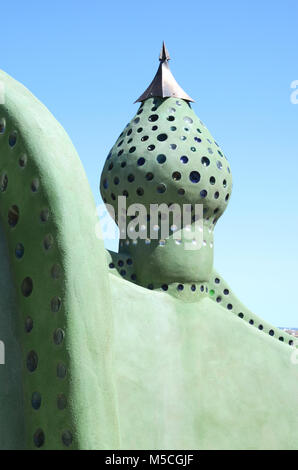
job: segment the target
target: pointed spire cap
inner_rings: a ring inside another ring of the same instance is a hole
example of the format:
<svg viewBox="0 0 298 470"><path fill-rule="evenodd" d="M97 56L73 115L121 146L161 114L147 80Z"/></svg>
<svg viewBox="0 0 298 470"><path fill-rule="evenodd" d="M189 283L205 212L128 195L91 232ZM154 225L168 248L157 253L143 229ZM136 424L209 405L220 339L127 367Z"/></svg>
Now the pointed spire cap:
<svg viewBox="0 0 298 470"><path fill-rule="evenodd" d="M151 97L159 97L163 98L170 97L186 100L184 101L195 102L192 98L186 94L176 81L170 70L168 63L170 57L168 51L166 47L165 42L163 42L159 58L160 64L156 74L153 80L149 86L146 90L135 102L141 102Z"/></svg>

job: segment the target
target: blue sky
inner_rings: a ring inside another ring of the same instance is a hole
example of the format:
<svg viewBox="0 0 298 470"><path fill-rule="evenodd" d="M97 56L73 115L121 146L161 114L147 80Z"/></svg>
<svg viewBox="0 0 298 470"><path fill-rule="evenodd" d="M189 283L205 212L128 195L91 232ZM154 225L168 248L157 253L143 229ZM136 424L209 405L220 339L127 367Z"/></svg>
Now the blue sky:
<svg viewBox="0 0 298 470"><path fill-rule="evenodd" d="M298 195L298 106L291 103L291 82L298 79L298 1L208 1L120 1L106 2L90 0L15 1L1 5L1 43L0 68L26 85L53 113L66 129L78 151L87 173L96 202L100 202L98 187L100 174L106 155L125 125L133 116L137 108L133 103L148 85L156 71L161 43L165 40L172 58L171 69L178 82L196 101L193 107L228 156L233 174L234 188L229 207L217 226L215 236L215 265L241 300L257 314L277 325L298 326L298 310L294 295L297 283Z"/></svg>

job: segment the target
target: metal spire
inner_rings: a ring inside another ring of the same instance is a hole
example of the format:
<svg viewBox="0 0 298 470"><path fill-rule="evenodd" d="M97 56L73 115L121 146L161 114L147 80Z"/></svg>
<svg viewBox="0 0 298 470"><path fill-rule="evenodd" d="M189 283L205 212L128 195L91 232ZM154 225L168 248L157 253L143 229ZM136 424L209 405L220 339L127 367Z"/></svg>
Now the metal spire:
<svg viewBox="0 0 298 470"><path fill-rule="evenodd" d="M183 89L179 86L172 74L170 70L168 62L170 58L169 54L164 41L163 42L159 58L160 64L156 74L153 80L149 86L146 90L135 102L141 102L151 97L163 97L161 98L170 97L179 98L191 102L195 101L185 93Z"/></svg>

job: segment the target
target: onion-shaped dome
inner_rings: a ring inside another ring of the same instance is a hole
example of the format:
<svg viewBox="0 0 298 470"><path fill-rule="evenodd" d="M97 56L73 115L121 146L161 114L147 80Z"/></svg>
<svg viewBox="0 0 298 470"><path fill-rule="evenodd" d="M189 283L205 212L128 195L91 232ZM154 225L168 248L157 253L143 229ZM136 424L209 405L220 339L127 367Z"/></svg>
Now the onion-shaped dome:
<svg viewBox="0 0 298 470"><path fill-rule="evenodd" d="M228 162L219 146L203 123L196 115L190 105L191 98L180 88L168 68L168 53L163 45L160 65L154 80L144 94L139 98L142 102L136 114L120 135L107 157L102 174L100 187L102 196L105 202L113 205L117 218L117 198L124 195L127 199L127 204L142 203L148 208L148 204L204 204L204 218L213 218L215 223L226 208L232 189L232 178Z"/></svg>

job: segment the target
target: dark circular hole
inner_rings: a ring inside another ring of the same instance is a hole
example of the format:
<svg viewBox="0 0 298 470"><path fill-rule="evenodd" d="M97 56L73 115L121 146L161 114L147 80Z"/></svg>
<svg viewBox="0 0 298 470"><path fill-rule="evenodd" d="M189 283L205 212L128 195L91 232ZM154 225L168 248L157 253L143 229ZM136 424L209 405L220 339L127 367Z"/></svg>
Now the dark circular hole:
<svg viewBox="0 0 298 470"><path fill-rule="evenodd" d="M220 303L222 300L221 296L219 296L216 298L216 302Z"/></svg>
<svg viewBox="0 0 298 470"><path fill-rule="evenodd" d="M140 115L143 111L143 109L139 109L137 113L137 115Z"/></svg>
<svg viewBox="0 0 298 470"><path fill-rule="evenodd" d="M227 202L229 198L229 194L227 194L225 198L226 203Z"/></svg>
<svg viewBox="0 0 298 470"><path fill-rule="evenodd" d="M225 189L227 185L227 181L225 180L223 180L223 186Z"/></svg>
<svg viewBox="0 0 298 470"><path fill-rule="evenodd" d="M239 313L238 316L239 317L242 319L244 318L244 314L243 313Z"/></svg>
<svg viewBox="0 0 298 470"><path fill-rule="evenodd" d="M279 337L279 340L283 342L284 340L284 338L283 337Z"/></svg>
<svg viewBox="0 0 298 470"><path fill-rule="evenodd" d="M133 263L132 259L130 258L128 258L126 262L128 266L129 265L132 265Z"/></svg>
<svg viewBox="0 0 298 470"><path fill-rule="evenodd" d="M166 160L166 155L162 154L159 154L156 159L158 160L156 161L160 164L163 164Z"/></svg>
<svg viewBox="0 0 298 470"><path fill-rule="evenodd" d="M184 289L184 285L182 284L178 284L177 288L180 292L181 291Z"/></svg>
<svg viewBox="0 0 298 470"><path fill-rule="evenodd" d="M33 321L31 317L29 315L25 320L25 329L26 333L30 333L32 331L33 327Z"/></svg>
<svg viewBox="0 0 298 470"><path fill-rule="evenodd" d="M32 394L31 401L31 402L33 409L38 410L40 408L42 399L41 398L41 394L39 392L35 392Z"/></svg>
<svg viewBox="0 0 298 470"><path fill-rule="evenodd" d="M144 165L145 161L145 158L142 157L138 159L137 162L138 166L140 166Z"/></svg>
<svg viewBox="0 0 298 470"><path fill-rule="evenodd" d="M1 192L5 192L7 190L8 184L8 177L6 173L2 174L0 182L0 190Z"/></svg>
<svg viewBox="0 0 298 470"><path fill-rule="evenodd" d="M56 296L51 299L51 310L53 313L57 313L60 310L62 302L61 298L57 296Z"/></svg>
<svg viewBox="0 0 298 470"><path fill-rule="evenodd" d="M16 258L21 259L23 257L24 253L24 246L20 243L19 242L16 246L15 250L15 254Z"/></svg>
<svg viewBox="0 0 298 470"><path fill-rule="evenodd" d="M158 126L154 125L154 127L153 125L151 129L154 131L158 129Z"/></svg>
<svg viewBox="0 0 298 470"><path fill-rule="evenodd" d="M72 434L71 432L67 430L62 433L62 441L65 446L69 447L72 443Z"/></svg>
<svg viewBox="0 0 298 470"><path fill-rule="evenodd" d="M110 263L109 266L109 268L113 269L115 267L114 263Z"/></svg>
<svg viewBox="0 0 298 470"><path fill-rule="evenodd" d="M261 323L258 327L259 330L263 330L263 326Z"/></svg>
<svg viewBox="0 0 298 470"><path fill-rule="evenodd" d="M198 183L200 180L200 173L196 171L192 171L189 176L190 181L193 183Z"/></svg>
<svg viewBox="0 0 298 470"><path fill-rule="evenodd" d="M123 139L118 143L117 147L119 147L123 144L124 140Z"/></svg>
<svg viewBox="0 0 298 470"><path fill-rule="evenodd" d="M178 192L179 195L184 195L185 194L185 190L183 188L179 188L177 192Z"/></svg>
<svg viewBox="0 0 298 470"><path fill-rule="evenodd" d="M162 290L167 291L168 289L168 285L166 284L164 284L160 287L162 287Z"/></svg>
<svg viewBox="0 0 298 470"><path fill-rule="evenodd" d="M44 248L47 252L49 250L53 247L54 241L54 240L51 234L47 234L49 235L46 235L43 242Z"/></svg>
<svg viewBox="0 0 298 470"><path fill-rule="evenodd" d="M216 181L215 177L211 176L209 180L211 182L209 183L213 185L217 182Z"/></svg>
<svg viewBox="0 0 298 470"><path fill-rule="evenodd" d="M218 284L220 283L220 279L219 278L215 278L215 283Z"/></svg>
<svg viewBox="0 0 298 470"><path fill-rule="evenodd" d="M160 134L157 136L157 140L159 141L163 141L167 140L168 137L167 134L163 133L164 134Z"/></svg>
<svg viewBox="0 0 298 470"><path fill-rule="evenodd" d="M118 155L118 157L122 155L124 151L123 149L119 151L117 155Z"/></svg>
<svg viewBox="0 0 298 470"><path fill-rule="evenodd" d="M201 192L200 190L200 194L201 198L206 198L207 194L207 191L206 190L202 190Z"/></svg>
<svg viewBox="0 0 298 470"><path fill-rule="evenodd" d="M216 199L220 198L219 197L219 192L217 192L219 191L215 192L214 197Z"/></svg>
<svg viewBox="0 0 298 470"><path fill-rule="evenodd" d="M124 161L122 163L121 161L121 166L123 169L126 165L126 162Z"/></svg>
<svg viewBox="0 0 298 470"><path fill-rule="evenodd" d="M38 357L35 351L30 351L27 356L27 362L26 360L27 368L30 372L34 372L36 369L38 365Z"/></svg>
<svg viewBox="0 0 298 470"><path fill-rule="evenodd" d="M198 137L194 137L194 140L199 143L201 142L201 139Z"/></svg>
<svg viewBox="0 0 298 470"><path fill-rule="evenodd" d="M131 135L132 131L132 129L129 129L127 133L127 136Z"/></svg>
<svg viewBox="0 0 298 470"><path fill-rule="evenodd" d="M59 394L57 397L57 408L60 410L64 410L66 408L67 404L67 399L65 395L63 394Z"/></svg>
<svg viewBox="0 0 298 470"><path fill-rule="evenodd" d="M150 122L154 122L158 120L159 116L156 114L152 114L154 115L150 115L148 119Z"/></svg>
<svg viewBox="0 0 298 470"><path fill-rule="evenodd" d="M17 132L15 131L9 135L9 139L8 140L10 147L14 147L17 141Z"/></svg>
<svg viewBox="0 0 298 470"><path fill-rule="evenodd" d="M33 282L31 278L30 277L26 277L23 281L21 287L22 294L26 297L29 297L31 294L33 290Z"/></svg>
<svg viewBox="0 0 298 470"><path fill-rule="evenodd" d="M125 190L122 192L123 196L128 197L129 194L127 190Z"/></svg>
<svg viewBox="0 0 298 470"><path fill-rule="evenodd" d="M194 283L191 287L191 289L193 292L196 291L196 286Z"/></svg>
<svg viewBox="0 0 298 470"><path fill-rule="evenodd" d="M4 118L1 118L0 121L0 134L4 134L6 126L6 122Z"/></svg>
<svg viewBox="0 0 298 470"><path fill-rule="evenodd" d="M14 205L9 209L8 214L8 222L9 226L13 228L14 227L17 225L19 218L19 210L18 206Z"/></svg>
<svg viewBox="0 0 298 470"><path fill-rule="evenodd" d="M45 435L42 429L36 429L38 430L34 433L33 440L36 447L39 448L43 446L45 441Z"/></svg>
<svg viewBox="0 0 298 470"><path fill-rule="evenodd" d="M136 192L138 196L143 196L144 195L144 191L143 188L139 187L140 188L137 188Z"/></svg>
<svg viewBox="0 0 298 470"><path fill-rule="evenodd" d="M228 304L227 307L227 309L232 310L233 307L232 304Z"/></svg>
<svg viewBox="0 0 298 470"><path fill-rule="evenodd" d="M135 178L133 174L129 174L127 178L129 182L133 182Z"/></svg>
<svg viewBox="0 0 298 470"><path fill-rule="evenodd" d="M119 179L118 177L115 177L113 181L115 185L118 185L120 180Z"/></svg>
<svg viewBox="0 0 298 470"><path fill-rule="evenodd" d="M170 121L174 121L175 119L175 117L171 115L167 117L167 120Z"/></svg>
<svg viewBox="0 0 298 470"><path fill-rule="evenodd" d="M134 147L132 147L129 149L129 153L131 153L135 152L136 148L137 147L132 146Z"/></svg>
<svg viewBox="0 0 298 470"><path fill-rule="evenodd" d="M229 290L228 289L224 289L223 292L226 296L227 295L229 294Z"/></svg>
<svg viewBox="0 0 298 470"><path fill-rule="evenodd" d="M56 280L60 278L62 274L62 269L60 265L58 264L54 264L51 269L51 274L52 278Z"/></svg>
<svg viewBox="0 0 298 470"><path fill-rule="evenodd" d="M184 164L188 163L188 157L186 156L181 156L180 159L180 161Z"/></svg>
<svg viewBox="0 0 298 470"><path fill-rule="evenodd" d="M150 172L146 174L146 179L147 181L151 181L154 177L153 173Z"/></svg>
<svg viewBox="0 0 298 470"><path fill-rule="evenodd" d="M271 329L269 332L269 335L274 336L274 330Z"/></svg>
<svg viewBox="0 0 298 470"><path fill-rule="evenodd" d="M142 137L141 140L142 142L143 140L143 142L148 140L149 137L146 135Z"/></svg>
<svg viewBox="0 0 298 470"><path fill-rule="evenodd" d="M141 127L137 129L137 132L140 133L143 131L143 128Z"/></svg>
<svg viewBox="0 0 298 470"><path fill-rule="evenodd" d="M64 363L59 363L58 362L56 371L57 373L57 377L61 379L65 378L67 372L66 367Z"/></svg>
<svg viewBox="0 0 298 470"><path fill-rule="evenodd" d="M179 181L181 178L181 173L177 171L176 171L172 173L172 179L175 181Z"/></svg>
<svg viewBox="0 0 298 470"><path fill-rule="evenodd" d="M147 147L147 148L149 151L153 151L155 149L155 145L152 145L152 144Z"/></svg>
<svg viewBox="0 0 298 470"><path fill-rule="evenodd" d="M38 179L34 179L31 184L31 188L32 192L37 192L39 188L39 181Z"/></svg>
<svg viewBox="0 0 298 470"><path fill-rule="evenodd" d="M42 210L40 214L40 218L41 222L47 222L49 218L49 210L47 209L43 209L45 210Z"/></svg>
<svg viewBox="0 0 298 470"><path fill-rule="evenodd" d="M114 165L113 164L112 162L111 162L108 167L108 171L111 171L112 170Z"/></svg>
<svg viewBox="0 0 298 470"><path fill-rule="evenodd" d="M148 287L148 289L153 290L154 287L153 284L149 284Z"/></svg>
<svg viewBox="0 0 298 470"><path fill-rule="evenodd" d="M56 345L61 345L64 339L65 334L63 330L64 329L58 328L54 331L53 336L53 340Z"/></svg>
<svg viewBox="0 0 298 470"><path fill-rule="evenodd" d="M251 319L249 320L249 324L254 325L254 321L255 320Z"/></svg>
<svg viewBox="0 0 298 470"><path fill-rule="evenodd" d="M166 187L165 184L162 183L158 185L157 188L157 192L159 193L163 193L166 191Z"/></svg>
<svg viewBox="0 0 298 470"><path fill-rule="evenodd" d="M202 157L201 161L203 165L204 166L206 167L210 165L210 161L209 158L208 158L204 156L205 157Z"/></svg>

